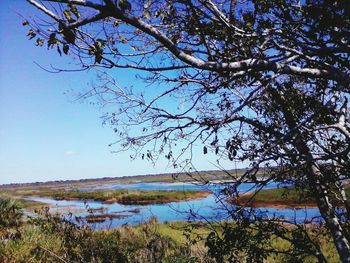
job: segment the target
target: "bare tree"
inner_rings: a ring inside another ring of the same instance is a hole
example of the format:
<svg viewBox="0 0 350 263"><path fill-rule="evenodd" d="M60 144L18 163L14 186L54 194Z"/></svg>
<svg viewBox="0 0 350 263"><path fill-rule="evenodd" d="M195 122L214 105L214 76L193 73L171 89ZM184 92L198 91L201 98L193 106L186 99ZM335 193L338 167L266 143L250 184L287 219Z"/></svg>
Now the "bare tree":
<svg viewBox="0 0 350 263"><path fill-rule="evenodd" d="M226 158L233 161L249 161L251 166L248 172L234 182L227 194L237 195L237 186L247 180L255 183L262 189L269 181L288 182L308 192L316 202L326 226L331 234L342 262L350 262L350 248L347 222L350 210L343 184L349 177L350 128L348 103L350 79L349 71L350 35L350 5L345 1L310 0L305 1L289 0L217 0L137 1L117 0L90 1L86 0L26 0L48 17L50 21L25 21L24 25L30 25L29 35L40 47L46 43L49 48L56 48L58 52L77 57L79 69L101 68L110 69L108 75L104 69L100 75L100 85L96 85L92 91L81 96L98 96L104 103L113 105L117 110L105 116L105 120L116 127L116 131L124 148L133 148L137 157L153 159L165 156L176 166L190 164L194 142L203 144L203 154L211 151L221 158ZM140 78L150 84L140 95L134 87L120 87L113 75L123 68L141 71ZM256 176L259 169L274 166L264 178ZM169 105L169 101L179 102L179 107ZM320 262L324 261L323 256L318 256ZM186 143L177 144L178 140Z"/></svg>

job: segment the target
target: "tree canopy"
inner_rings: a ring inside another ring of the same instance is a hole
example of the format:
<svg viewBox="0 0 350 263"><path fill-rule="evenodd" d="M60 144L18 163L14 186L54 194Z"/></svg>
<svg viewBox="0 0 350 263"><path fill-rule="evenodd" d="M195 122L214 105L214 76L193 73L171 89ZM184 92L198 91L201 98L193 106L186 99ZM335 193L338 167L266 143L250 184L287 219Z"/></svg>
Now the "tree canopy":
<svg viewBox="0 0 350 263"><path fill-rule="evenodd" d="M55 49L62 55L77 57L78 69L55 69L59 71L100 68L99 84L82 97L96 96L106 104L114 105L115 111L105 115L105 121L113 125L123 147L135 149L135 157L154 159L166 157L175 166L190 165L193 145L199 143L203 145L203 154L211 152L221 159L251 163L249 172L236 179L224 194L234 197L238 195L237 187L244 181L254 182L259 189L274 181L291 184L298 189L304 189L316 201L326 227L331 234L342 262L350 262L349 204L344 189L349 178L350 164L350 130L348 101L350 84L350 6L347 1L313 0L300 1L292 0L167 0L161 1L143 0L139 1L113 0L94 1L84 0L50 0L46 1L26 0L45 14L48 20L23 21L23 25L29 26L28 37L36 40L37 45ZM150 85L142 91L134 87L121 87L113 76L123 68L141 71L139 77ZM323 263L322 252L316 244L311 244L314 255ZM236 209L232 216L236 220L247 217L245 213L241 214L242 209ZM207 243L219 246L213 235ZM265 174L264 178L256 175L263 167ZM260 239L268 232L258 232L255 236ZM246 241L250 250L253 241ZM178 102L178 107L168 102ZM237 238L228 231L230 238ZM253 217L261 224L261 218ZM263 253L255 256L260 260Z"/></svg>

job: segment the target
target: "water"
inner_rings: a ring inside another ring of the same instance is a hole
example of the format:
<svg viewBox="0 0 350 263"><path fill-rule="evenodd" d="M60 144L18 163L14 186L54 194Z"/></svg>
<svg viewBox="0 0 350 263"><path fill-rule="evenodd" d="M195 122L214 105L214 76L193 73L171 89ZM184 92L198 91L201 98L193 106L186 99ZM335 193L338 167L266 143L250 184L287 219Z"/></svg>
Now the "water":
<svg viewBox="0 0 350 263"><path fill-rule="evenodd" d="M92 209L98 209L103 207L106 211L94 212L93 215L104 214L110 214L123 216L123 218L112 218L100 223L94 223L95 228L110 228L128 224L135 225L146 221L155 216L160 222L169 221L177 221L190 220L197 221L204 220L213 221L230 220L228 211L234 209L234 206L226 202L219 193L223 189L229 184L220 184L200 185L180 183L134 183L132 184L124 184L100 185L79 189L83 191L103 189L118 189L141 190L206 190L214 193L204 198L188 201L176 202L165 204L139 205L106 204L95 201L88 202L73 200L56 200L49 198L34 197L29 199L36 201L42 202L52 205L51 212L67 212L71 211L74 215L84 217L88 215L87 208ZM299 209L259 208L258 211L262 216L267 217L275 216L290 219L294 219L298 222L304 222L305 219L309 219L320 216L318 208L313 208ZM241 193L254 190L253 184L245 183L238 188ZM278 186L276 183L271 183L265 188L274 188Z"/></svg>

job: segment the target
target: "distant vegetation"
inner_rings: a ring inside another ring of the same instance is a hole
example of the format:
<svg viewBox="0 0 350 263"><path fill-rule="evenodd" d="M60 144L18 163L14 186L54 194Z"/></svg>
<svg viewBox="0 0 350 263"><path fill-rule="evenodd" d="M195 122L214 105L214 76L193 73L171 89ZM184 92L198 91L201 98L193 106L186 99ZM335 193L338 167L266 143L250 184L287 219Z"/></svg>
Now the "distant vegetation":
<svg viewBox="0 0 350 263"><path fill-rule="evenodd" d="M265 189L260 191L256 193L250 193L242 195L235 199L231 199L232 202L237 204L244 205L251 205L257 207L269 207L273 206L290 207L299 207L312 206L316 207L317 205L314 199L304 191L299 189L291 188L277 188L273 189ZM345 191L347 197L350 197L350 190L348 187Z"/></svg>
<svg viewBox="0 0 350 263"><path fill-rule="evenodd" d="M124 184L142 182L140 183L161 182L167 183L180 182L188 182L199 181L200 183L204 183L210 181L217 180L221 181L230 180L234 178L242 176L247 170L245 169L236 169L238 170L220 171L202 171L187 173L174 173L160 174L140 175L132 176L114 177L110 177L90 179L73 180L59 181L41 182L31 183L23 183L0 185L0 189L16 189L33 188L33 187L37 188L68 187L81 187L93 185L110 184L115 184L126 183ZM258 175L264 175L264 170L263 168Z"/></svg>
<svg viewBox="0 0 350 263"><path fill-rule="evenodd" d="M12 195L17 196L29 197L30 196L36 196L53 198L57 200L80 200L99 201L109 203L117 203L130 205L133 204L156 204L174 202L189 200L206 197L210 193L204 191L182 190L173 190L169 191L165 190L148 191L134 190L109 190L89 191L67 190L69 191L50 189L32 189L30 190L18 190L13 192ZM30 201L20 200L27 206L31 205ZM32 203L32 205L37 205L36 203Z"/></svg>

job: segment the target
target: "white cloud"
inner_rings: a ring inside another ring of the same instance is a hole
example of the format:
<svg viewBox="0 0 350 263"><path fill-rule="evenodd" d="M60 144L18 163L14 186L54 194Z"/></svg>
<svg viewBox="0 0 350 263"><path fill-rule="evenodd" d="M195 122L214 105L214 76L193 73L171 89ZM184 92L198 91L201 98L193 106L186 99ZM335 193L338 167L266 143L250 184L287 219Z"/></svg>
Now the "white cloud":
<svg viewBox="0 0 350 263"><path fill-rule="evenodd" d="M78 155L78 153L74 151L70 150L68 150L63 154L66 156L74 156Z"/></svg>

